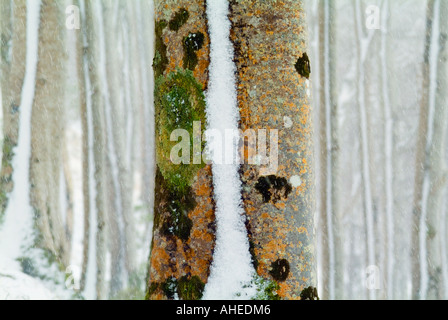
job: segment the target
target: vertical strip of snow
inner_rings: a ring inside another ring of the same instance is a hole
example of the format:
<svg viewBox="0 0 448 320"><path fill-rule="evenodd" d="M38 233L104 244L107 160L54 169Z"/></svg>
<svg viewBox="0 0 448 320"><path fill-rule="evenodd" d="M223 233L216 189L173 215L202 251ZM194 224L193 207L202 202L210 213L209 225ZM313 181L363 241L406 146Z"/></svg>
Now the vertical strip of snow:
<svg viewBox="0 0 448 320"><path fill-rule="evenodd" d="M328 239L327 243L329 247L329 296L330 300L334 300L335 296L335 253L333 227L333 205L332 201L333 187L333 181L332 164L333 160L332 153L332 140L331 97L330 91L331 89L330 76L332 78L330 64L330 36L329 32L330 22L330 6L329 2L334 0L326 0L324 4L324 61L325 75L324 84L326 125L326 149L327 153L326 170L327 174L326 181L326 202L327 234Z"/></svg>
<svg viewBox="0 0 448 320"><path fill-rule="evenodd" d="M97 268L96 261L97 217L97 213L95 205L96 191L96 184L94 178L94 170L95 166L94 161L94 152L93 150L94 144L92 106L92 90L89 72L89 64L86 54L83 57L83 69L85 81L86 102L87 132L86 131L88 142L88 154L89 170L88 175L89 179L88 183L90 196L89 201L89 245L88 258L86 276L86 282L84 292L85 298L92 300L96 298L96 280ZM80 0L80 9L83 21L86 21L85 3L84 0ZM83 45L86 49L88 45L87 37L85 32L83 32Z"/></svg>
<svg viewBox="0 0 448 320"><path fill-rule="evenodd" d="M248 298L249 292L243 292L243 285L250 282L254 274L250 255L246 228L244 222L244 212L241 202L241 183L238 172L239 162L232 164L221 164L213 162L213 178L216 207L216 220L217 224L216 243L210 276L204 292L204 299L222 299L227 300L237 298L238 292L241 298ZM224 137L225 130L237 130L239 115L237 104L236 84L233 46L230 40L229 4L227 0L207 0L207 16L211 45L209 75L209 88L206 96L208 125L210 129L219 130ZM226 143L225 154L236 153L236 144L230 145Z"/></svg>
<svg viewBox="0 0 448 320"><path fill-rule="evenodd" d="M385 149L385 186L386 206L387 236L387 251L386 255L387 259L387 289L387 299L393 299L394 263L394 252L395 248L394 227L394 201L393 178L393 124L392 112L389 94L389 76L388 65L387 48L388 26L387 22L389 13L389 0L385 0L382 10L382 25L381 48L380 53L382 64L382 89L385 123L384 143Z"/></svg>
<svg viewBox="0 0 448 320"><path fill-rule="evenodd" d="M12 159L14 188L9 196L9 202L6 210L4 223L0 235L0 266L9 268L13 265L18 268L20 268L16 259L22 255L24 249L30 248L33 244L33 209L30 204L30 188L29 173L31 150L31 120L35 91L35 85L37 69L41 0L27 0L26 31L26 68L21 95L19 131L18 143L14 151L14 158Z"/></svg>

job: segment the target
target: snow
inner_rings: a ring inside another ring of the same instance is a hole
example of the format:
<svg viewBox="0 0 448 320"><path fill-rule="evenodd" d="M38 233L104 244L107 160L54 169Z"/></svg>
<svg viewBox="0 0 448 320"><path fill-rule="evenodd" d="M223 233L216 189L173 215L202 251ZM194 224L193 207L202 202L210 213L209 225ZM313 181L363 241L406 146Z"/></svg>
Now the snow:
<svg viewBox="0 0 448 320"><path fill-rule="evenodd" d="M53 293L47 288L38 280L23 273L15 270L0 270L0 300L50 300L54 299Z"/></svg>
<svg viewBox="0 0 448 320"><path fill-rule="evenodd" d="M73 190L72 199L73 220L72 247L70 261L71 267L76 271L80 270L82 265L83 255L84 218L84 206L82 190L83 190L82 163L82 130L80 121L78 120L67 126L66 139L67 143L70 147L67 148L68 164L70 170L72 181ZM73 272L74 281L80 281L80 274Z"/></svg>
<svg viewBox="0 0 448 320"><path fill-rule="evenodd" d="M41 1L37 0L27 0L26 55L26 68L21 95L18 144L14 150L14 156L12 161L14 186L9 196L9 201L5 213L5 220L0 230L0 299L49 299L68 298L71 293L61 286L57 286L56 282L63 283L63 275L56 272L57 267L48 263L43 255L42 250L34 249L33 210L30 204L29 172L31 149L31 117L35 91L35 85L38 57L38 34L39 30ZM28 271L33 274L34 278L22 272L22 266L18 259L25 257L33 262ZM54 278L46 276L54 273Z"/></svg>
<svg viewBox="0 0 448 320"><path fill-rule="evenodd" d="M214 161L212 165L214 190L216 206L216 220L217 224L216 243L209 280L205 287L203 299L217 299L228 300L238 298L247 298L254 295L254 288L248 286L255 273L252 266L246 229L244 222L244 212L241 202L241 183L238 173L238 162L221 164ZM230 38L230 22L228 18L228 0L207 0L207 14L211 43L209 77L209 88L206 95L207 109L208 129L217 130L223 137L226 130L238 130L237 122L239 117L235 84L235 66L233 62L233 48ZM224 153L229 154L237 154L236 143L226 143Z"/></svg>
<svg viewBox="0 0 448 320"><path fill-rule="evenodd" d="M30 204L29 171L29 164L31 152L31 117L35 91L35 85L38 57L38 33L40 21L40 14L41 0L27 0L27 15L26 70L21 95L19 136L17 145L14 151L14 156L12 162L14 187L9 197L9 201L5 213L5 220L0 232L0 273L3 268L11 268L15 270L21 270L19 262L15 260L23 255L23 250L32 247L33 243L33 210Z"/></svg>

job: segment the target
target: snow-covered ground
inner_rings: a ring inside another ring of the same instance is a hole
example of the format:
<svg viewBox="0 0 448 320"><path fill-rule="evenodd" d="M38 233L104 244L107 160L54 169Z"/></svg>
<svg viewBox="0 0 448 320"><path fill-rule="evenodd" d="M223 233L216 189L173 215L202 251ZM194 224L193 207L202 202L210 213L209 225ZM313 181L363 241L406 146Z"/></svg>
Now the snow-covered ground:
<svg viewBox="0 0 448 320"><path fill-rule="evenodd" d="M34 241L33 222L33 210L30 204L29 164L31 149L31 118L35 89L35 84L38 56L38 36L41 0L27 0L27 16L26 71L21 96L19 132L18 144L14 150L14 156L12 161L14 186L9 198L8 205L5 212L4 221L0 228L0 299L48 299L68 297L71 293L65 292L62 285L59 289L53 286L64 281L64 276L59 273L60 279L48 278L46 271L55 271L55 266L48 263L44 257L44 252L33 248ZM34 278L24 273L33 274Z"/></svg>

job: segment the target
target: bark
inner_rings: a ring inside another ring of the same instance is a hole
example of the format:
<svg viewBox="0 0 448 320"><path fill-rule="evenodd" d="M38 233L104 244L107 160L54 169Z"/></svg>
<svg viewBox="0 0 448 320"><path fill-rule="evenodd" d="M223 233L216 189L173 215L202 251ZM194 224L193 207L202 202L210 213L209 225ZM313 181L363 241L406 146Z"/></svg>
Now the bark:
<svg viewBox="0 0 448 320"><path fill-rule="evenodd" d="M412 222L413 224L411 248L412 278L412 299L421 299L421 276L422 270L420 252L421 245L420 240L420 235L421 229L420 227L422 216L423 186L425 175L425 161L428 131L429 101L430 75L430 55L434 8L434 0L429 0L427 7L426 30L426 37L424 59L422 67L422 95L420 105L420 111L417 146L416 153L414 194Z"/></svg>
<svg viewBox="0 0 448 320"><path fill-rule="evenodd" d="M68 265L70 255L69 248L64 226L61 217L61 209L59 205L59 188L62 160L62 145L64 122L64 110L61 106L64 98L64 86L63 76L65 71L64 67L66 59L64 48L65 44L65 28L62 27L64 15L61 1L42 1L41 14L41 22L39 36L39 59L37 67L36 86L31 124L31 147L30 172L31 188L30 192L31 204L34 209L36 222L42 237L39 246L50 250L57 256L64 265Z"/></svg>
<svg viewBox="0 0 448 320"><path fill-rule="evenodd" d="M339 222L341 218L338 212L338 195L337 191L338 181L338 155L339 151L338 140L338 112L336 94L336 79L335 69L336 65L335 26L335 5L333 1L326 0L320 2L319 11L322 26L319 35L321 47L320 52L320 123L321 127L320 132L321 155L320 162L321 184L320 199L321 203L320 210L323 232L322 236L323 250L322 264L323 268L324 289L320 296L324 299L343 298L343 255Z"/></svg>
<svg viewBox="0 0 448 320"><path fill-rule="evenodd" d="M355 33L357 41L357 55L358 81L356 89L358 102L359 114L360 148L361 171L363 195L363 204L366 240L366 266L376 266L375 234L374 236L374 210L370 161L371 161L370 151L371 140L369 136L369 121L367 106L368 90L366 90L366 60L369 49L374 33L368 32L367 37L364 33L363 18L360 2L356 1L354 11L356 24L355 27ZM368 289L368 293L369 299L376 299L376 294L375 290Z"/></svg>
<svg viewBox="0 0 448 320"><path fill-rule="evenodd" d="M110 235L112 256L112 263L111 296L115 294L123 287L124 283L123 275L125 274L124 265L124 261L128 255L129 250L132 252L134 248L132 239L125 238L124 229L124 216L132 212L132 193L129 184L129 173L124 160L126 156L125 141L126 136L124 126L126 115L122 92L122 90L110 90L108 98L110 110L105 112L105 118L107 122L108 156L108 167L111 173L108 177L109 181L109 198L108 202L109 206ZM119 88L123 81L121 77L122 66L118 50L115 49L120 46L119 11L124 9L121 1L110 1L103 1L104 19L104 29L109 31L105 33L105 42L107 55L106 60L107 66L107 80L109 88Z"/></svg>
<svg viewBox="0 0 448 320"><path fill-rule="evenodd" d="M23 85L25 72L26 50L26 0L18 1L2 1L1 4L1 45L1 82L3 114L3 131L2 162L0 176L0 221L8 204L8 193L12 192L14 182L12 180L13 168L11 162L13 158L13 149L18 143L19 122L21 99L21 93Z"/></svg>
<svg viewBox="0 0 448 320"><path fill-rule="evenodd" d="M89 150L89 136L92 134L89 130L87 111L86 77L90 76L85 71L86 69L85 62L87 58L86 54L87 44L85 29L83 28L81 32L76 32L77 38L77 54L76 54L79 97L80 111L82 134L82 179L83 209L83 223L84 227L83 238L83 253L80 284L80 290L84 291L86 280L89 247L90 221L90 209L91 205L90 198L91 197L90 190L89 175L90 171ZM86 27L85 20L85 16L82 16L81 26ZM81 8L80 0L77 0L76 5Z"/></svg>
<svg viewBox="0 0 448 320"><path fill-rule="evenodd" d="M259 166L246 164L242 166L241 177L243 184L243 199L251 248L257 272L262 277L279 283L278 295L283 299L296 299L303 298L310 287L316 287L314 235L314 193L313 114L307 91L309 84L309 66L305 15L302 1L267 1L241 0L231 2L232 41L234 42L238 81L238 99L241 117L240 128L244 131L248 129L278 129L279 168L274 175L262 176Z"/></svg>
<svg viewBox="0 0 448 320"><path fill-rule="evenodd" d="M381 50L380 54L381 60L381 76L382 100L384 116L384 152L385 156L384 161L384 184L385 214L384 227L386 236L385 237L385 275L387 290L386 298L393 299L394 295L394 271L395 261L394 253L396 240L394 234L395 225L394 220L394 167L393 163L394 153L393 130L394 124L389 85L393 81L389 79L390 56L389 43L388 39L389 35L389 25L390 5L389 0L384 1L382 19Z"/></svg>
<svg viewBox="0 0 448 320"><path fill-rule="evenodd" d="M202 295L202 291L208 278L214 244L214 209L212 189L211 166L197 167L193 173L189 171L194 165L180 164L180 178L186 187L180 190L173 181L172 170L177 170L170 165L169 152L167 159L164 150L170 147L165 145L170 138L159 134L166 129L166 117L160 115L163 110L160 102L170 90L184 89L188 92L193 91L188 83L194 82L206 89L209 59L209 41L205 16L205 1L170 0L166 1L155 0L156 50L154 64L155 77L160 87L155 89L155 106L157 167L155 185L154 224L149 273L149 280L147 294L147 299L173 299L176 294L182 299L199 299ZM202 38L202 45L195 46L200 50L184 50L186 37L193 33ZM205 108L198 103L201 93L196 92L188 99L193 108ZM176 76L180 79L177 83L170 82L170 77ZM162 92L160 83L168 83ZM192 70L192 75L188 73L185 69ZM203 127L206 119L201 119Z"/></svg>
<svg viewBox="0 0 448 320"><path fill-rule="evenodd" d="M99 72L98 68L100 55L98 23L95 18L99 11L96 5L101 6L90 1L86 1L86 25L87 41L89 45L87 49L87 60L91 85L92 116L94 143L93 151L94 157L94 174L96 186L96 192L95 205L97 213L97 226L89 226L96 229L96 263L97 267L96 282L96 291L97 299L105 299L105 282L106 230L106 190L107 187L105 167L106 169L106 143L104 109L104 101L102 95Z"/></svg>
<svg viewBox="0 0 448 320"><path fill-rule="evenodd" d="M438 39L439 46L437 64L437 77L435 97L435 107L432 128L432 135L427 157L428 161L429 178L431 185L428 197L427 212L427 231L426 242L428 258L428 271L429 281L428 286L427 299L444 299L444 287L442 271L442 258L443 254L442 247L443 238L442 237L441 226L443 222L442 216L443 204L443 199L446 183L447 166L446 165L446 143L447 131L448 107L447 103L448 99L446 88L448 84L447 78L448 74L448 3L441 1L439 4L439 17L440 27Z"/></svg>

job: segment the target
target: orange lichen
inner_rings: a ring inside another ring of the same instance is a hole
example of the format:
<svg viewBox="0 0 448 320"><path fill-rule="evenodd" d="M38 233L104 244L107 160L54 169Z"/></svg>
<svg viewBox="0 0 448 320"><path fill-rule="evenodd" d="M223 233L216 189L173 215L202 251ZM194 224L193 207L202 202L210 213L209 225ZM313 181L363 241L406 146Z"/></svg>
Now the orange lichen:
<svg viewBox="0 0 448 320"><path fill-rule="evenodd" d="M267 202L254 186L260 178L258 166L243 165L241 175L244 186L243 196L251 242L254 243L254 253L258 262L257 272L264 278L269 278L271 263L279 259L287 259L292 269L286 280L280 284L279 296L285 299L299 299L301 289L314 284L314 265L312 249L313 232L307 232L313 229L313 180L312 113L306 92L307 80L299 75L295 67L298 58L306 52L306 36L303 31L304 22L300 13L303 9L300 1L288 0L277 1L273 3L251 0L242 0L231 4L231 19L233 26L231 36L235 46L235 57L238 73L238 103L241 117L240 124L241 129L277 129L279 134L279 163L276 176L288 179L294 175L300 176L302 184L277 202ZM283 126L284 116L288 116L294 125L286 130ZM256 27L252 23L254 15L257 20ZM307 251L306 256L300 253Z"/></svg>
<svg viewBox="0 0 448 320"><path fill-rule="evenodd" d="M187 209L186 217L191 223L191 230L188 237L182 239L163 230L163 221L170 217L170 192L164 179L160 174L156 178L155 219L150 264L148 290L148 299L166 299L170 297L163 290L163 284L170 279L174 279L179 283L185 283L191 281L206 283L212 258L215 237L214 223L215 219L214 214L213 191L210 166L207 165L198 171L193 181L188 195L176 200L181 203L186 201L194 204L191 208L189 203L183 210ZM162 73L163 77L184 67L184 50L183 41L188 34L201 32L205 37L201 49L195 52L198 59L193 71L194 78L205 88L207 87L209 56L209 42L205 17L205 2L201 0L155 1L155 21L171 21L176 12L184 12L188 9L188 19L184 19L179 23L172 23L171 28L164 28L162 37L166 50L167 63Z"/></svg>

